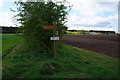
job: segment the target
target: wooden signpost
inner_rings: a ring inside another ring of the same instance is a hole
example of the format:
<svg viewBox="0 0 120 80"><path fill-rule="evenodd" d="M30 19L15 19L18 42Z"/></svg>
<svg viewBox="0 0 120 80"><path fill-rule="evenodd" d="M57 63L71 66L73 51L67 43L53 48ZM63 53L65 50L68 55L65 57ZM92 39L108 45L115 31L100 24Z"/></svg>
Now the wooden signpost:
<svg viewBox="0 0 120 80"><path fill-rule="evenodd" d="M54 57L56 60L56 53L55 44L55 40L59 40L59 37L50 37L51 38L49 39L54 41ZM53 34L55 31L55 27L53 26L47 25L42 27L44 28L42 29L49 30L53 29ZM54 36L56 34L52 35Z"/></svg>
<svg viewBox="0 0 120 80"><path fill-rule="evenodd" d="M45 30L48 29L54 29L54 26L43 26L43 27Z"/></svg>
<svg viewBox="0 0 120 80"><path fill-rule="evenodd" d="M54 57L56 60L57 55L56 57L56 54L55 41L60 39L58 38L60 37L56 37L54 36L59 34L59 32L54 30L67 30L67 27L57 27L57 28L54 26L46 25L48 26L43 26L43 29L48 30L54 29L53 30L54 35L53 36L55 37L49 37L51 38L49 39L54 41Z"/></svg>
<svg viewBox="0 0 120 80"><path fill-rule="evenodd" d="M47 25L48 26L44 26L42 27L46 30L47 28L49 30L50 29L63 30L67 30L67 27L59 27L55 28L55 26L51 26Z"/></svg>

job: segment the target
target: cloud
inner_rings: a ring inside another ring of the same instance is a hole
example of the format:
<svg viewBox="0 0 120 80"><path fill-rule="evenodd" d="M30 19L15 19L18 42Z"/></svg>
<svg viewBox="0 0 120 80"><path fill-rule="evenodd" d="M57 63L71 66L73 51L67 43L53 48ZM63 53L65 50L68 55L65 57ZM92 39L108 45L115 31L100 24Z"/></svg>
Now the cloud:
<svg viewBox="0 0 120 80"><path fill-rule="evenodd" d="M1 11L0 9L0 26L17 26L15 24L21 25L17 23L19 22L16 22L13 18L13 17L16 13L11 12L10 9L11 7L15 7L13 5L14 1L18 1L16 0L1 0L0 3L1 4L3 5L1 6L0 7ZM7 4L9 5L6 5Z"/></svg>
<svg viewBox="0 0 120 80"><path fill-rule="evenodd" d="M117 10L117 9L118 5L117 7L118 3L116 2L97 2L94 0L90 0L86 2L86 0L83 1L79 0L69 0L69 2L73 5L72 8L73 10L82 15L87 16L93 16L99 13L106 12L116 12Z"/></svg>
<svg viewBox="0 0 120 80"><path fill-rule="evenodd" d="M118 14L113 14L115 15L111 15L106 18L109 20L118 20Z"/></svg>
<svg viewBox="0 0 120 80"><path fill-rule="evenodd" d="M0 3L0 7L4 6L3 5L3 0L1 0Z"/></svg>
<svg viewBox="0 0 120 80"><path fill-rule="evenodd" d="M91 29L95 30L94 29L113 30L115 29L113 24L117 23L118 17L118 13L117 15L118 9L118 0L111 0L107 1L109 0L104 1L102 0L98 0L96 3L96 0L90 0L86 2L86 0L82 1L83 0L69 0L73 5L72 10L68 19L68 23L67 24L69 27L69 29ZM112 22L114 21L115 23Z"/></svg>
<svg viewBox="0 0 120 80"><path fill-rule="evenodd" d="M13 15L8 12L2 12L4 13L0 13L1 17L0 15L0 26L15 26L15 24L13 22L13 17L12 19Z"/></svg>
<svg viewBox="0 0 120 80"><path fill-rule="evenodd" d="M79 25L87 27L86 26L90 27L89 26L89 25L95 27L95 26L98 27L96 26L100 27L99 26L103 27L108 26L104 24L108 24L109 26L110 22L109 21L113 20L117 20L118 19L118 15L117 14L108 16L108 17L95 16L91 17L82 17L74 13L73 15L72 13L68 19L68 23L70 26L74 25L79 26L77 25L81 26ZM73 24L73 22L74 22L74 23Z"/></svg>
<svg viewBox="0 0 120 80"><path fill-rule="evenodd" d="M118 8L117 10L118 3L116 3L120 0L66 0L68 1L72 4L73 4L72 10L71 10L69 18L68 16L68 20L67 24L69 27L69 29L94 29L92 30L96 29L111 30L115 30L113 29L117 30L117 28L113 27L112 22L112 21L116 21L118 18L117 12ZM14 23L12 17L13 14L12 14L8 12L0 12L0 26L4 25L7 26L11 26L13 25L14 27ZM16 0L4 0L4 2L13 2ZM0 1L0 5L4 6L3 1L3 0ZM108 13L109 11L109 15Z"/></svg>
<svg viewBox="0 0 120 80"><path fill-rule="evenodd" d="M74 27L69 27L69 30L77 30L75 29L82 30L102 30L109 31L113 31L113 30L117 31L117 28L109 27L111 28L103 27L86 27L82 26L76 27L78 26L72 26Z"/></svg>
<svg viewBox="0 0 120 80"><path fill-rule="evenodd" d="M108 27L109 28L113 26L109 23L111 22L105 21L104 22L100 22L94 25L90 24L92 25L85 25L87 24L82 25L78 24L75 24L75 26L79 26L90 27Z"/></svg>

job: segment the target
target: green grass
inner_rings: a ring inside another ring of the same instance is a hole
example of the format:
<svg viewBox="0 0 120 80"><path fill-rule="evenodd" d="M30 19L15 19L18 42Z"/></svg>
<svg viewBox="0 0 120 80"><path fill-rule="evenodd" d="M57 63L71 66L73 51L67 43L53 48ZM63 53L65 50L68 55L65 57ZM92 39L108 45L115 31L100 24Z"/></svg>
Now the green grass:
<svg viewBox="0 0 120 80"><path fill-rule="evenodd" d="M10 55L9 53L3 60L3 78L118 78L118 70L117 72L118 61L117 59L100 54L93 52L81 49L76 48L71 46L65 45L67 44L59 43L57 44L58 48L57 55L57 60L54 59L52 53L42 54L44 53L35 52L34 49L28 49L28 47L23 44L25 43L21 43L15 47L12 51ZM35 55L36 54L38 55Z"/></svg>
<svg viewBox="0 0 120 80"><path fill-rule="evenodd" d="M0 59L2 58L2 34L0 34ZM2 60L0 60L0 76L0 80L2 77Z"/></svg>
<svg viewBox="0 0 120 80"><path fill-rule="evenodd" d="M16 46L20 39L18 36L19 35L13 34L0 34L0 49L1 53L0 51L0 56L4 58L4 56L8 55L12 49ZM2 71L2 62L0 59L0 66L1 64L0 69L0 75L1 73L0 77L1 79Z"/></svg>
<svg viewBox="0 0 120 80"><path fill-rule="evenodd" d="M0 34L0 58L2 55L2 34Z"/></svg>
<svg viewBox="0 0 120 80"><path fill-rule="evenodd" d="M14 46L18 43L20 39L18 35L14 34L2 34L2 56L6 56L7 54L7 52L8 54L13 47L14 49Z"/></svg>

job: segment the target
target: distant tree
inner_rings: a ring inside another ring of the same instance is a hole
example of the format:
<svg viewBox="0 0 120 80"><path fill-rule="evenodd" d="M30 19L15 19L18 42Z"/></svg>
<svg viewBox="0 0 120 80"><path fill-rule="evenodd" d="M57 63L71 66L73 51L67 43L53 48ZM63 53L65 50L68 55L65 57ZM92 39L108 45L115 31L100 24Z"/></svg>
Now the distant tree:
<svg viewBox="0 0 120 80"><path fill-rule="evenodd" d="M17 27L11 27L13 26L8 27L4 26L6 27L3 26L1 27L2 29L1 33L20 33L18 30L20 29Z"/></svg>
<svg viewBox="0 0 120 80"><path fill-rule="evenodd" d="M52 48L53 44L53 43L50 39L54 34L53 35L53 30L45 30L44 31L43 26L48 25L52 25L56 27L59 27L64 26L64 25L67 21L67 15L70 9L70 7L64 6L66 5L62 2L54 2L47 0L49 1L43 0L41 1L43 2L15 2L16 6L17 4L17 10L15 11L20 12L14 17L20 17L20 18L16 20L18 21L22 24L21 29L23 33L23 38L25 39L25 43L30 46L34 48L39 51L47 51Z"/></svg>

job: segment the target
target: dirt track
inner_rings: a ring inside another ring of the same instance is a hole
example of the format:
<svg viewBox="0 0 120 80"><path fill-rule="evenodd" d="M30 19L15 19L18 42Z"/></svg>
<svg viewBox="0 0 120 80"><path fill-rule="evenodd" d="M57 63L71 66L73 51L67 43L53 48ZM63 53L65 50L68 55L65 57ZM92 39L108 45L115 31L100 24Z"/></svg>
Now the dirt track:
<svg viewBox="0 0 120 80"><path fill-rule="evenodd" d="M80 48L84 48L85 49L90 50L101 53L105 54L109 56L116 57L118 57L118 36L116 35L112 36L102 35L76 35L70 34L72 35L66 35L62 38L61 42L62 41L70 45L75 46Z"/></svg>

